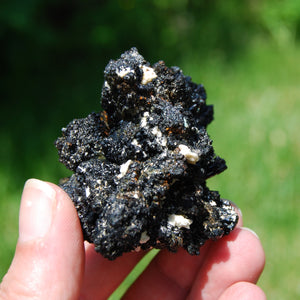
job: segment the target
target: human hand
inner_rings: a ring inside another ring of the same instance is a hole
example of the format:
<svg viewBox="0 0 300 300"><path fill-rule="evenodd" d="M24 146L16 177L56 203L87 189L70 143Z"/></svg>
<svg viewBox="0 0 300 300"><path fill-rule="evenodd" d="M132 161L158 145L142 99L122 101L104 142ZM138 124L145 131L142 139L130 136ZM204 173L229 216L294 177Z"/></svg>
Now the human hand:
<svg viewBox="0 0 300 300"><path fill-rule="evenodd" d="M82 232L76 210L71 200L65 192L56 185L36 180L29 180L25 186L21 201L19 227L19 237L14 258L12 263L0 286L0 299L63 299L107 299L142 257L145 252L128 253L113 261L109 261L94 251L93 245L83 242ZM266 299L261 289L255 285L264 267L264 253L258 237L247 229L241 228L242 224L241 216L238 226L231 234L215 242L209 241L201 249L200 256L191 256L182 249L175 254L162 250L124 296L124 299L215 299L258 299Z"/></svg>

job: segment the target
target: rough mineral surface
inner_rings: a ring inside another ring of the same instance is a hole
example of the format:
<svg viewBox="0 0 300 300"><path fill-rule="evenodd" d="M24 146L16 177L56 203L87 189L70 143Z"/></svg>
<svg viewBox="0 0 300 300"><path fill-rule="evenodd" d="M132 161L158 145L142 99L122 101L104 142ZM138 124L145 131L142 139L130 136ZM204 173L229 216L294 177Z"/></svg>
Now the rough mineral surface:
<svg viewBox="0 0 300 300"><path fill-rule="evenodd" d="M203 86L192 82L190 77L185 76L178 67L168 68L162 60L151 66L138 52L136 48L132 48L115 61L111 59L104 72L105 81L102 92L102 113L92 113L85 118L73 120L67 127L62 129L62 136L57 139L56 144L61 162L74 173L62 186L74 202L80 219L85 240L95 244L95 249L111 261L125 252L154 248L166 248L174 252L181 246L193 255L199 254L199 248L209 239L217 239L229 233L236 225L238 217L233 208L227 200L220 199L219 193L208 189L205 182L208 178L226 169L225 161L215 154L205 127L213 120L213 107L206 105L206 94Z"/></svg>

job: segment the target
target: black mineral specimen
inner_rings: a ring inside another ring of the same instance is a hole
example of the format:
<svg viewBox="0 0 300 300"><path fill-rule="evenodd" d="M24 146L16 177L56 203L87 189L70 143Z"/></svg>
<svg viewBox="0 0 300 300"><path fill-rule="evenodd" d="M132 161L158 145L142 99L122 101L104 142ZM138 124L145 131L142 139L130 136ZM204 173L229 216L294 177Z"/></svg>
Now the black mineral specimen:
<svg viewBox="0 0 300 300"><path fill-rule="evenodd" d="M206 104L206 95L204 87L200 84L196 84L177 67L168 68L162 60L152 66L139 54L136 48L132 48L115 61L111 59L104 72L105 81L102 92L102 112L92 113L85 118L73 120L67 127L62 129L62 136L57 139L56 144L61 162L75 173L60 186L67 192L75 204L81 223L85 240L95 244L95 249L108 259L113 260L125 252L143 250L154 248L165 248L174 252L181 246L193 255L199 254L199 248L209 239L215 240L229 233L236 225L238 217L228 200L221 199L218 192L209 190L206 185L206 179L226 169L225 161L215 154L205 127L213 120L213 107Z"/></svg>

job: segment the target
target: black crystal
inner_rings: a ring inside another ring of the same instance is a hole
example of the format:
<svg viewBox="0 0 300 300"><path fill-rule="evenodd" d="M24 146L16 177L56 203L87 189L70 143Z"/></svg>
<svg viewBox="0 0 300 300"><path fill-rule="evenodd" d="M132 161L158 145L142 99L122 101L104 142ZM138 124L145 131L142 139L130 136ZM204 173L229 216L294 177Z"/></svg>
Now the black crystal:
<svg viewBox="0 0 300 300"><path fill-rule="evenodd" d="M192 82L190 77L184 75L178 67L168 68L162 60L152 66L138 53L137 48L132 48L115 61L111 59L104 72L105 81L102 91L102 112L92 113L85 118L72 120L67 127L62 129L62 136L57 139L56 144L61 162L75 173L60 186L68 193L76 207L81 223L85 240L95 244L95 249L111 261L125 252L154 248L166 248L174 252L181 246L193 255L199 254L199 248L209 239L217 239L229 233L236 225L238 216L228 200L221 199L218 192L209 190L205 183L208 178L225 170L226 166L225 161L216 155L206 129L207 125L213 120L213 107L206 104L206 93L203 86Z"/></svg>

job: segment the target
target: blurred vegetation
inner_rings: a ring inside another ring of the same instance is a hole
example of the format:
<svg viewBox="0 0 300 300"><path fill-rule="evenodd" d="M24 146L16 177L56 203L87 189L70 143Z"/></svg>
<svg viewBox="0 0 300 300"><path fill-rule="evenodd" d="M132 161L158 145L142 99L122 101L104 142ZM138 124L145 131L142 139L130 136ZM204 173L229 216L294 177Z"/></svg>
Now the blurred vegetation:
<svg viewBox="0 0 300 300"><path fill-rule="evenodd" d="M215 120L208 130L213 140L217 153L227 161L229 168L224 174L210 180L210 187L220 190L222 195L235 201L244 211L245 225L254 229L261 237L267 256L267 266L260 283L271 299L297 299L300 294L300 287L298 269L300 269L299 210L297 201L299 197L299 169L300 144L298 130L299 126L300 74L300 2L296 0L249 0L245 1L197 0L121 0L115 1L43 0L2 0L0 4L0 90L1 102L0 197L0 275L5 274L13 255L17 234L19 200L24 182L29 176L55 182L70 173L58 163L56 150L53 143L60 134L60 128L76 117L85 117L89 112L100 110L100 95L104 68L110 58L118 58L120 54L135 45L144 57L152 63L162 59L169 65L178 65L197 82L204 83L208 93L208 102L215 105Z"/></svg>

